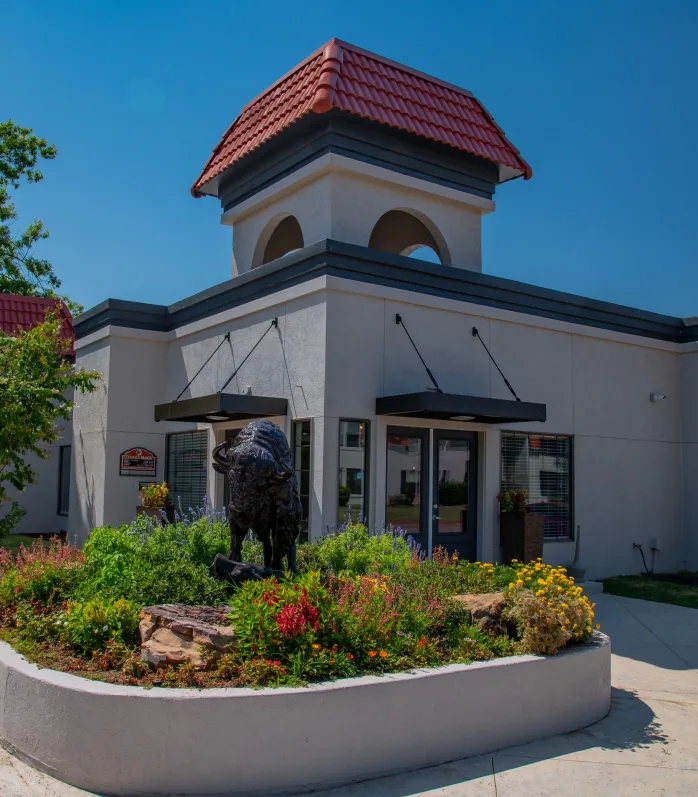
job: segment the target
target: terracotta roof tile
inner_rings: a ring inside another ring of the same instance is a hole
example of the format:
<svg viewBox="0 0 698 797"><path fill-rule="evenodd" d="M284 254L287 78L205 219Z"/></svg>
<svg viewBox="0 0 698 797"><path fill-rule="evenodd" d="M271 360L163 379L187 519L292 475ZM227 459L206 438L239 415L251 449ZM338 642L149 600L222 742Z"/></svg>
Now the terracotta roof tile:
<svg viewBox="0 0 698 797"><path fill-rule="evenodd" d="M482 105L471 93L336 39L332 39L246 106L224 135L192 188L193 196L201 196L203 186L308 113L323 113L333 109L339 109L456 148L518 171L527 179L531 177L531 169Z"/></svg>
<svg viewBox="0 0 698 797"><path fill-rule="evenodd" d="M40 297L16 295L0 293L0 330L9 335L13 335L22 330L28 330L43 322L48 311L57 308L62 316L64 321L62 331L62 337L70 342L69 356L74 359L75 353L73 347L75 337L72 322L72 316L67 307L59 300Z"/></svg>

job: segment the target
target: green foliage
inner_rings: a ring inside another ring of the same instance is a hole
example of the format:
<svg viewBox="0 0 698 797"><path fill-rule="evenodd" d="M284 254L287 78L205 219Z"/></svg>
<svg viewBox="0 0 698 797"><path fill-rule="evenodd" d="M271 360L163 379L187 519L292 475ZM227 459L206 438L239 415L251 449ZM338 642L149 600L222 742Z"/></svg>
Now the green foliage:
<svg viewBox="0 0 698 797"><path fill-rule="evenodd" d="M139 620L139 610L136 605L124 599L113 601L99 597L84 603L70 603L63 616L62 623L60 617L56 620L61 630L61 635L77 650L88 653L106 649L108 644L119 643L125 645L132 645L136 643Z"/></svg>
<svg viewBox="0 0 698 797"><path fill-rule="evenodd" d="M61 337L62 320L57 316L49 314L46 321L30 330L9 337L0 331L0 405L3 417L0 426L0 503L12 503L9 512L0 519L0 536L12 530L24 512L16 502L12 502L6 484L21 492L35 479L36 475L26 458L32 454L45 459L48 455L43 446L58 439L56 424L57 419L69 419L73 404L67 397L71 389L88 393L95 389L99 374L75 369L64 357L67 343Z"/></svg>
<svg viewBox="0 0 698 797"><path fill-rule="evenodd" d="M170 497L169 487L165 481L162 484L154 483L147 484L140 489L139 493L143 507L166 507L169 505Z"/></svg>
<svg viewBox="0 0 698 797"><path fill-rule="evenodd" d="M405 539L389 532L371 535L364 524L351 522L342 526L339 533L329 535L321 540L317 551L314 555L314 560L322 563L325 568L335 573L347 572L356 575L371 573L387 574L407 566L412 557L410 545Z"/></svg>
<svg viewBox="0 0 698 797"><path fill-rule="evenodd" d="M467 503L467 484L462 481L447 481L439 486L439 492L438 499L440 504L446 506L455 506Z"/></svg>
<svg viewBox="0 0 698 797"><path fill-rule="evenodd" d="M347 506L349 502L351 495L351 490L348 486L339 485L339 496L338 500L339 506Z"/></svg>
<svg viewBox="0 0 698 797"><path fill-rule="evenodd" d="M161 603L216 604L223 602L225 586L210 574L210 567L217 553L226 553L229 545L229 531L225 522L206 516L194 520L171 524L161 524L141 516L131 523L115 529L107 526L94 529L84 546L86 576L78 592L83 599L104 595L113 599L125 598L141 605L152 605Z"/></svg>
<svg viewBox="0 0 698 797"><path fill-rule="evenodd" d="M21 547L15 558L5 550L0 550L0 610L25 602L35 602L44 607L56 606L68 598L84 576L84 559L82 553L72 545L63 545L57 538L46 545L36 540L30 548Z"/></svg>
<svg viewBox="0 0 698 797"><path fill-rule="evenodd" d="M30 184L42 181L43 174L38 167L39 159L52 160L57 154L56 148L34 134L31 129L18 126L11 120L0 123L0 293L8 293L59 298L55 292L61 284L47 260L38 258L32 254L32 246L50 235L41 222L36 220L17 236L14 223L18 216L15 205L11 200L10 189L18 190L23 179ZM68 303L73 311L81 311L80 306Z"/></svg>

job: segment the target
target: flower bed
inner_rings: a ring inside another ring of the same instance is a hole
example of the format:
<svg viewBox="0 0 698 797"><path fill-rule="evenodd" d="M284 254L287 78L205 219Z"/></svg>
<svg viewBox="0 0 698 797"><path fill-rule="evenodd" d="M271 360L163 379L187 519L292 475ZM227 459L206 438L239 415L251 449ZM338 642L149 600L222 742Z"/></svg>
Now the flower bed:
<svg viewBox="0 0 698 797"><path fill-rule="evenodd" d="M164 526L145 517L119 528L96 528L81 551L58 541L22 550L16 558L0 554L0 621L2 637L29 659L57 669L117 683L176 686L299 686L310 682L456 663L464 664L523 653L556 653L567 645L586 640L592 632L593 606L563 570L537 563L509 567L459 561L437 548L431 561L399 534L370 535L364 525L350 523L322 541L298 546L299 576L280 581L249 582L236 589L212 578L209 563L228 546L228 527L219 516L204 510ZM198 669L188 663L153 673L139 660L138 620L141 607L163 603L229 605L238 645L230 652ZM483 630L473 623L470 612L452 597L459 594L503 592L505 607L499 626ZM246 561L260 559L260 545L245 543Z"/></svg>

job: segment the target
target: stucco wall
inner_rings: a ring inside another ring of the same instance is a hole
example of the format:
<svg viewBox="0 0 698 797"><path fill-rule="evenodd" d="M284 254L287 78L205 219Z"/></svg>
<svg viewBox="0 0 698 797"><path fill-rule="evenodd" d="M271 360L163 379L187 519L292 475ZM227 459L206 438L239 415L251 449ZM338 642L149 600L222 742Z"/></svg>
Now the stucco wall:
<svg viewBox="0 0 698 797"><path fill-rule="evenodd" d="M642 559L631 543L641 543L647 556L652 538L662 539L655 563L656 569L667 571L685 567L689 558L683 525L683 505L682 462L693 455L692 444L682 446L681 357L678 346L608 333L480 307L474 313L467 305L339 280L332 284L342 288L328 294L328 346L326 415L368 419L373 427L372 517L377 525L383 524L385 487L385 427L390 424L470 429L480 432L480 557L499 559L497 495L499 490L500 446L498 429L486 425L426 422L375 417L375 396L425 390L431 384L403 329L394 322L398 312L444 392L512 398L479 341L470 334L474 325L522 400L546 403L549 418L545 424L511 424L500 428L574 436L575 526L579 526L581 563L590 578L642 571ZM573 541L552 541L545 544L545 560L570 566L576 549ZM653 404L648 398L652 392L666 393L667 399Z"/></svg>
<svg viewBox="0 0 698 797"><path fill-rule="evenodd" d="M286 188L282 186L269 197L263 193L224 216L225 223L233 225L234 276L261 264L264 247L277 223L286 215L294 215L301 226L305 246L326 238L367 246L374 226L385 212L399 209L414 213L430 229L441 249L444 264L481 272L481 215L495 206L489 201L414 178L406 178L390 171L335 156L324 165L318 163L304 178L301 173Z"/></svg>

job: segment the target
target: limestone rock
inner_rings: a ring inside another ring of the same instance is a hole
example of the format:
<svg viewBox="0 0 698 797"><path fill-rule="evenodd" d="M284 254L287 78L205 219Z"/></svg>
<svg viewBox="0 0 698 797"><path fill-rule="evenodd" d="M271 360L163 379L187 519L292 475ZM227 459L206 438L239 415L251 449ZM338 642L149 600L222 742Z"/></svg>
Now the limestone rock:
<svg viewBox="0 0 698 797"><path fill-rule="evenodd" d="M498 633L502 630L502 615L505 605L505 593L495 592L493 593L455 595L452 599L462 604L465 609L471 612L473 622L482 631Z"/></svg>
<svg viewBox="0 0 698 797"><path fill-rule="evenodd" d="M202 667L210 655L217 657L228 651L235 643L234 631L227 618L231 607L189 606L178 604L166 604L143 608L140 613L141 659L155 669L169 665L176 665L189 662L198 667Z"/></svg>

